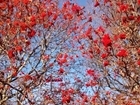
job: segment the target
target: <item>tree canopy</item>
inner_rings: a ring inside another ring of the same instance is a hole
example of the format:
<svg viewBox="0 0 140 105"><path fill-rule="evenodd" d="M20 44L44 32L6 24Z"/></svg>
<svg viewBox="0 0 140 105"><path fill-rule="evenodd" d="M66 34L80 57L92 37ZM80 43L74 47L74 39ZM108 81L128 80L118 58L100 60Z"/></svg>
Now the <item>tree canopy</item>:
<svg viewBox="0 0 140 105"><path fill-rule="evenodd" d="M83 7L78 3L84 1L68 0L0 0L0 104L3 105L139 105L140 103L140 25L140 0L87 0L85 5Z"/></svg>

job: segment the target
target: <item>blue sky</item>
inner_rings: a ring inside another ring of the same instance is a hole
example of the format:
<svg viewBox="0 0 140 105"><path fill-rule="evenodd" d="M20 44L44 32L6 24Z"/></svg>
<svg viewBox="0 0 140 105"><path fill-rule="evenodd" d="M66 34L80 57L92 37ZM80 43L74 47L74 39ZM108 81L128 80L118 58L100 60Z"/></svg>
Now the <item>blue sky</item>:
<svg viewBox="0 0 140 105"><path fill-rule="evenodd" d="M77 1L80 5L85 6L87 1L88 0L77 0Z"/></svg>

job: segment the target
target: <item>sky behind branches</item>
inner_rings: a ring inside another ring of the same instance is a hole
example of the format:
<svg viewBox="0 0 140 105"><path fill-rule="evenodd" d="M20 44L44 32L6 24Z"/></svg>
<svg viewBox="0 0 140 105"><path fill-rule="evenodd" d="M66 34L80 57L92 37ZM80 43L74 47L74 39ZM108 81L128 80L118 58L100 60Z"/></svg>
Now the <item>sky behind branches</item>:
<svg viewBox="0 0 140 105"><path fill-rule="evenodd" d="M80 5L85 6L86 4L86 0L77 0L77 1Z"/></svg>

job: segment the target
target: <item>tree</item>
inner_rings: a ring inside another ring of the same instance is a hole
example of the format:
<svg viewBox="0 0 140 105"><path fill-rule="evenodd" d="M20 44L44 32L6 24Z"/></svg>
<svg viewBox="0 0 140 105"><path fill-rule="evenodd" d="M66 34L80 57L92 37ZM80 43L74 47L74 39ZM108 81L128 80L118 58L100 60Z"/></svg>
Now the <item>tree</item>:
<svg viewBox="0 0 140 105"><path fill-rule="evenodd" d="M61 104L62 102L67 103L71 100L70 94L66 96L62 94L69 91L74 91L68 86L70 85L69 81L70 77L66 76L72 71L64 69L70 69L69 65L71 61L75 59L73 45L72 41L80 29L79 26L85 18L83 10L84 8L75 3L72 3L68 1L64 2L56 0L1 0L0 3L0 37L1 35L0 44L1 53L0 56L0 100L0 104L6 104L11 105L12 103L15 105L34 104L36 105L53 103L54 104Z"/></svg>
<svg viewBox="0 0 140 105"><path fill-rule="evenodd" d="M97 83L98 83L97 92L99 96L97 100L101 100L99 104L103 104L107 105L109 104L118 105L139 105L140 103L140 93L139 89L140 85L140 52L139 54L140 48L140 30L139 32L140 24L140 0L96 0L94 3L95 11L91 5L91 10L94 10L95 14L101 21L96 27L94 26L92 27L92 31L89 36L88 40L89 44L89 49L88 54L92 55L92 57L89 62L90 62L91 67L94 63L96 66L96 70L100 74L100 78Z"/></svg>

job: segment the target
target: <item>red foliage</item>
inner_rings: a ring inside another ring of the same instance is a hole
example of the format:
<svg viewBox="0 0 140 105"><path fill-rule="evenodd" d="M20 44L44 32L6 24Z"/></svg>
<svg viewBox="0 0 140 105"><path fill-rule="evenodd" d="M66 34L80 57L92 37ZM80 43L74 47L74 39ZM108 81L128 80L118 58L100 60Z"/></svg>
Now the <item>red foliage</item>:
<svg viewBox="0 0 140 105"><path fill-rule="evenodd" d="M85 93L82 97L83 101L84 102L88 102L88 97Z"/></svg>
<svg viewBox="0 0 140 105"><path fill-rule="evenodd" d="M52 82L62 82L62 78L54 78L56 79L52 79Z"/></svg>
<svg viewBox="0 0 140 105"><path fill-rule="evenodd" d="M53 20L56 20L58 16L59 15L55 14L53 16Z"/></svg>
<svg viewBox="0 0 140 105"><path fill-rule="evenodd" d="M3 78L5 83L0 84L1 91L5 89L3 93L5 92L4 97L9 90L5 88L7 84L9 89L14 90L14 93L7 94L12 98L13 94L15 100L18 99L22 104L25 99L28 105L32 103L32 99L37 105L37 101L42 102L43 105L52 103L53 104L71 104L75 105L82 104L80 105L91 104L107 104L115 102L115 97L120 100L118 95L123 93L124 94L119 96L126 101L123 97L123 95L129 99L129 96L125 92L132 96L138 92L133 92L135 85L139 85L138 80L137 73L140 66L140 62L139 35L139 27L140 17L138 13L140 2L140 0L132 0L130 4L127 0L91 0L93 4L91 6L83 8L71 0L66 0L66 2L57 0L0 0L0 35L2 42L0 45L1 60L0 58L1 69L6 70ZM37 99L33 96L37 93L32 90L40 91L42 96L46 96L45 101L43 98ZM113 93L105 93L110 90ZM116 79L121 76L121 80ZM7 68L11 69L7 72ZM122 90L118 89L122 86ZM98 27L95 30L94 27ZM51 55L45 55L46 53ZM70 88L71 85L74 88ZM20 96L24 98L16 97ZM9 99L6 100L8 103ZM132 2L135 1L135 4ZM86 10L90 8L90 10Z"/></svg>
<svg viewBox="0 0 140 105"><path fill-rule="evenodd" d="M30 0L23 0L21 1L25 4L28 4Z"/></svg>
<svg viewBox="0 0 140 105"><path fill-rule="evenodd" d="M5 2L1 2L0 5L0 9L6 9L7 8L7 4Z"/></svg>
<svg viewBox="0 0 140 105"><path fill-rule="evenodd" d="M120 4L119 7L119 12L126 12L127 11L129 6L127 5L129 4Z"/></svg>
<svg viewBox="0 0 140 105"><path fill-rule="evenodd" d="M15 56L14 53L14 49L11 49L6 52L8 52L8 56L9 58L13 58Z"/></svg>
<svg viewBox="0 0 140 105"><path fill-rule="evenodd" d="M22 46L18 45L20 46L16 46L15 49L15 50L19 52L23 51Z"/></svg>
<svg viewBox="0 0 140 105"><path fill-rule="evenodd" d="M108 66L109 65L109 61L105 60L103 63L104 66Z"/></svg>
<svg viewBox="0 0 140 105"><path fill-rule="evenodd" d="M89 37L87 38L92 39L92 34L91 36L92 32L92 27L90 25L89 27L85 33L85 37Z"/></svg>
<svg viewBox="0 0 140 105"><path fill-rule="evenodd" d="M14 7L15 6L17 6L18 5L20 1L18 0L13 0Z"/></svg>
<svg viewBox="0 0 140 105"><path fill-rule="evenodd" d="M62 97L62 102L65 103L70 103L71 99L70 95L67 95Z"/></svg>
<svg viewBox="0 0 140 105"><path fill-rule="evenodd" d="M122 34L119 34L120 39L125 39L126 38L126 34L124 33L120 33Z"/></svg>
<svg viewBox="0 0 140 105"><path fill-rule="evenodd" d="M21 31L25 31L27 28L28 27L26 23L24 22L20 22Z"/></svg>
<svg viewBox="0 0 140 105"><path fill-rule="evenodd" d="M0 3L4 2L6 0L0 0Z"/></svg>
<svg viewBox="0 0 140 105"><path fill-rule="evenodd" d="M128 54L127 50L123 49L121 49L117 54L118 57L124 57L128 56Z"/></svg>
<svg viewBox="0 0 140 105"><path fill-rule="evenodd" d="M66 19L70 20L73 19L73 15L69 13L68 13L64 15L64 19L68 20Z"/></svg>
<svg viewBox="0 0 140 105"><path fill-rule="evenodd" d="M22 77L24 81L27 81L32 80L32 76L28 74L27 74Z"/></svg>
<svg viewBox="0 0 140 105"><path fill-rule="evenodd" d="M28 32L28 37L31 38L35 36L36 32L34 30L30 30L32 31Z"/></svg>
<svg viewBox="0 0 140 105"><path fill-rule="evenodd" d="M16 72L18 71L16 67L12 66L11 69L11 71L12 77L16 77L18 73Z"/></svg>
<svg viewBox="0 0 140 105"><path fill-rule="evenodd" d="M44 60L49 60L49 55L43 55L42 58Z"/></svg>
<svg viewBox="0 0 140 105"><path fill-rule="evenodd" d="M110 38L109 34L104 34L104 36L102 38L102 42L105 47L111 46L112 42Z"/></svg>
<svg viewBox="0 0 140 105"><path fill-rule="evenodd" d="M73 4L72 7L72 11L75 13L79 13L79 12L81 9L81 7L75 4Z"/></svg>
<svg viewBox="0 0 140 105"><path fill-rule="evenodd" d="M37 16L33 15L30 17L30 21L35 22L36 21L36 17Z"/></svg>
<svg viewBox="0 0 140 105"><path fill-rule="evenodd" d="M96 0L95 5L94 3L94 7L96 7L100 5L100 3Z"/></svg>
<svg viewBox="0 0 140 105"><path fill-rule="evenodd" d="M47 15L48 14L44 11L40 13L40 14L41 17L39 18L44 19Z"/></svg>
<svg viewBox="0 0 140 105"><path fill-rule="evenodd" d="M62 102L65 103L70 103L70 102L72 98L71 96L74 92L74 91L71 87L70 89L64 90L62 90Z"/></svg>
<svg viewBox="0 0 140 105"><path fill-rule="evenodd" d="M16 70L12 70L12 77L16 77L17 75L17 71Z"/></svg>
<svg viewBox="0 0 140 105"><path fill-rule="evenodd" d="M110 2L110 0L104 0L105 5L106 3Z"/></svg>
<svg viewBox="0 0 140 105"><path fill-rule="evenodd" d="M88 20L88 22L92 22L92 17L89 17Z"/></svg>
<svg viewBox="0 0 140 105"><path fill-rule="evenodd" d="M135 19L135 16L131 15L127 17L129 18L128 19L131 21Z"/></svg>
<svg viewBox="0 0 140 105"><path fill-rule="evenodd" d="M105 29L101 26L100 25L97 29L96 31L95 29L96 34L103 33L105 32Z"/></svg>
<svg viewBox="0 0 140 105"><path fill-rule="evenodd" d="M137 51L138 54L140 54L140 47Z"/></svg>
<svg viewBox="0 0 140 105"><path fill-rule="evenodd" d="M128 17L124 16L122 18L122 23L124 23L124 24L128 22L127 18Z"/></svg>
<svg viewBox="0 0 140 105"><path fill-rule="evenodd" d="M31 44L30 41L27 40L25 41L26 47L30 45Z"/></svg>
<svg viewBox="0 0 140 105"><path fill-rule="evenodd" d="M93 80L90 80L85 84L87 87L92 86L96 86L97 84L98 83Z"/></svg>
<svg viewBox="0 0 140 105"><path fill-rule="evenodd" d="M137 63L140 67L140 58L137 62Z"/></svg>
<svg viewBox="0 0 140 105"><path fill-rule="evenodd" d="M95 71L91 69L89 69L86 71L89 76L94 76L95 75Z"/></svg>
<svg viewBox="0 0 140 105"><path fill-rule="evenodd" d="M137 0L138 5L140 5L140 0Z"/></svg>
<svg viewBox="0 0 140 105"><path fill-rule="evenodd" d="M62 74L66 71L62 68L60 68L58 72L60 74Z"/></svg>
<svg viewBox="0 0 140 105"><path fill-rule="evenodd" d="M15 21L14 20L13 25L18 26L19 25L19 21Z"/></svg>
<svg viewBox="0 0 140 105"><path fill-rule="evenodd" d="M101 56L102 59L106 58L108 55L109 54L103 53Z"/></svg>
<svg viewBox="0 0 140 105"><path fill-rule="evenodd" d="M67 58L68 56L69 55L65 54L60 53L59 55L58 53L57 60L58 64L62 65L67 62Z"/></svg>

